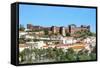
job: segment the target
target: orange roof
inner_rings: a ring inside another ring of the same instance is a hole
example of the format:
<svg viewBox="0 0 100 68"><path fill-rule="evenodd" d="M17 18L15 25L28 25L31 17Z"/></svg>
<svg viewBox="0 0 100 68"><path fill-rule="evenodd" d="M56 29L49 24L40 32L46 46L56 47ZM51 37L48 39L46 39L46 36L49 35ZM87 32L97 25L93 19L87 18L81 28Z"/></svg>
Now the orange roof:
<svg viewBox="0 0 100 68"><path fill-rule="evenodd" d="M81 49L86 47L84 46L74 46L70 48L77 49Z"/></svg>
<svg viewBox="0 0 100 68"><path fill-rule="evenodd" d="M24 31L18 31L21 32L26 32Z"/></svg>
<svg viewBox="0 0 100 68"><path fill-rule="evenodd" d="M27 45L23 44L19 44L19 47L22 47L20 48L25 47L29 47Z"/></svg>
<svg viewBox="0 0 100 68"><path fill-rule="evenodd" d="M42 47L49 47L46 45L44 46Z"/></svg>

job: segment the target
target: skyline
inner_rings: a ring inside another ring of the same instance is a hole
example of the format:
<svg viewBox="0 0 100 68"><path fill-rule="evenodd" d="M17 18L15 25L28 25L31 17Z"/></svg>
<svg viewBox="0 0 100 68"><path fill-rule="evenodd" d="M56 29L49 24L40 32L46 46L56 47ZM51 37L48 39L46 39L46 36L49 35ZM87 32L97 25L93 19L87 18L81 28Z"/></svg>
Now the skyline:
<svg viewBox="0 0 100 68"><path fill-rule="evenodd" d="M66 27L71 24L74 24L79 27L81 25L90 25L91 30L92 32L96 32L96 9L92 8L83 8L67 7L58 7L54 6L56 7L52 6L54 7L50 6L46 6L32 5L21 5L20 3L19 8L19 23L24 25L26 28L26 24L38 25L43 26L49 27L54 25L55 26L64 26Z"/></svg>
<svg viewBox="0 0 100 68"><path fill-rule="evenodd" d="M51 26L46 26L36 25L31 24L32 26L36 26L45 27L52 27L53 26L58 27L65 27L66 28L70 25L74 25L76 24L70 24L66 26L57 26L53 25ZM81 27L81 25L79 26L75 25L77 26L75 27ZM88 26L90 25L82 25L84 26ZM22 25L23 27L23 24L19 24ZM24 27L27 28L27 27L28 26ZM28 24L29 24L29 23L28 22ZM90 28L91 28L92 27L90 27Z"/></svg>

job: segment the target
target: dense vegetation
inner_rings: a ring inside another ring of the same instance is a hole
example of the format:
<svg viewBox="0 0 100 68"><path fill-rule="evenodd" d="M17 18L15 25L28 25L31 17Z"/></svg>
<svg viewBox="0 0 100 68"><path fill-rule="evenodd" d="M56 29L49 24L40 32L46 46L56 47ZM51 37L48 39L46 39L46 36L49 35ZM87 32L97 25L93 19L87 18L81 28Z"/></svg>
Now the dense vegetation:
<svg viewBox="0 0 100 68"><path fill-rule="evenodd" d="M78 31L74 33L75 36L73 37L78 38L87 38L89 36L96 36L96 34L92 32L88 31Z"/></svg>
<svg viewBox="0 0 100 68"><path fill-rule="evenodd" d="M66 50L60 48L58 49L59 48L54 48L40 49L35 48L31 50L29 49L24 49L19 55L19 56L21 59L20 63L32 63L47 62L57 62L61 61L59 62L64 61L75 61L90 60L95 60L96 58L95 48L94 50L92 50L94 51L89 54L88 55L88 51L86 49L83 53L83 50L82 50L77 53L72 49L71 48Z"/></svg>

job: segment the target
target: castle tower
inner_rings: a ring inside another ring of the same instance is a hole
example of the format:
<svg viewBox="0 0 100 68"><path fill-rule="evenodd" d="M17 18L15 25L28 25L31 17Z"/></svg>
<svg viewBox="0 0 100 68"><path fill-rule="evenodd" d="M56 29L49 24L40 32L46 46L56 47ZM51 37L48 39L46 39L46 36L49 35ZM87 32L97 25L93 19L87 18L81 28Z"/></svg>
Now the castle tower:
<svg viewBox="0 0 100 68"><path fill-rule="evenodd" d="M52 25L51 30L53 33L56 33L56 28L57 27L53 26Z"/></svg>
<svg viewBox="0 0 100 68"><path fill-rule="evenodd" d="M71 35L74 34L76 27L76 25L74 24L72 24L68 26L69 32Z"/></svg>
<svg viewBox="0 0 100 68"><path fill-rule="evenodd" d="M64 27L60 27L60 34L64 36L66 36L65 28Z"/></svg>

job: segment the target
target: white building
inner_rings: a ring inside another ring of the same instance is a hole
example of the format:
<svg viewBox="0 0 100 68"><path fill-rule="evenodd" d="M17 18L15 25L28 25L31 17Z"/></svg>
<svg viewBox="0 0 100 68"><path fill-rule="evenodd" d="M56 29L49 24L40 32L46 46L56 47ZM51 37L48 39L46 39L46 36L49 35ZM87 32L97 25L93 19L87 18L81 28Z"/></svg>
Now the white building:
<svg viewBox="0 0 100 68"><path fill-rule="evenodd" d="M72 37L68 38L62 38L63 44L72 44L77 42L77 40L72 38Z"/></svg>
<svg viewBox="0 0 100 68"><path fill-rule="evenodd" d="M88 38L84 39L84 42L88 44L90 44L94 47L96 44L96 37L86 37Z"/></svg>
<svg viewBox="0 0 100 68"><path fill-rule="evenodd" d="M43 47L45 45L46 45L43 41L39 41L37 42L26 42L26 45L30 46L28 47L35 49L33 48L38 48L39 49Z"/></svg>
<svg viewBox="0 0 100 68"><path fill-rule="evenodd" d="M19 38L22 36L27 34L27 32L19 32Z"/></svg>
<svg viewBox="0 0 100 68"><path fill-rule="evenodd" d="M26 35L25 38L28 39L34 39L34 36L28 35Z"/></svg>

